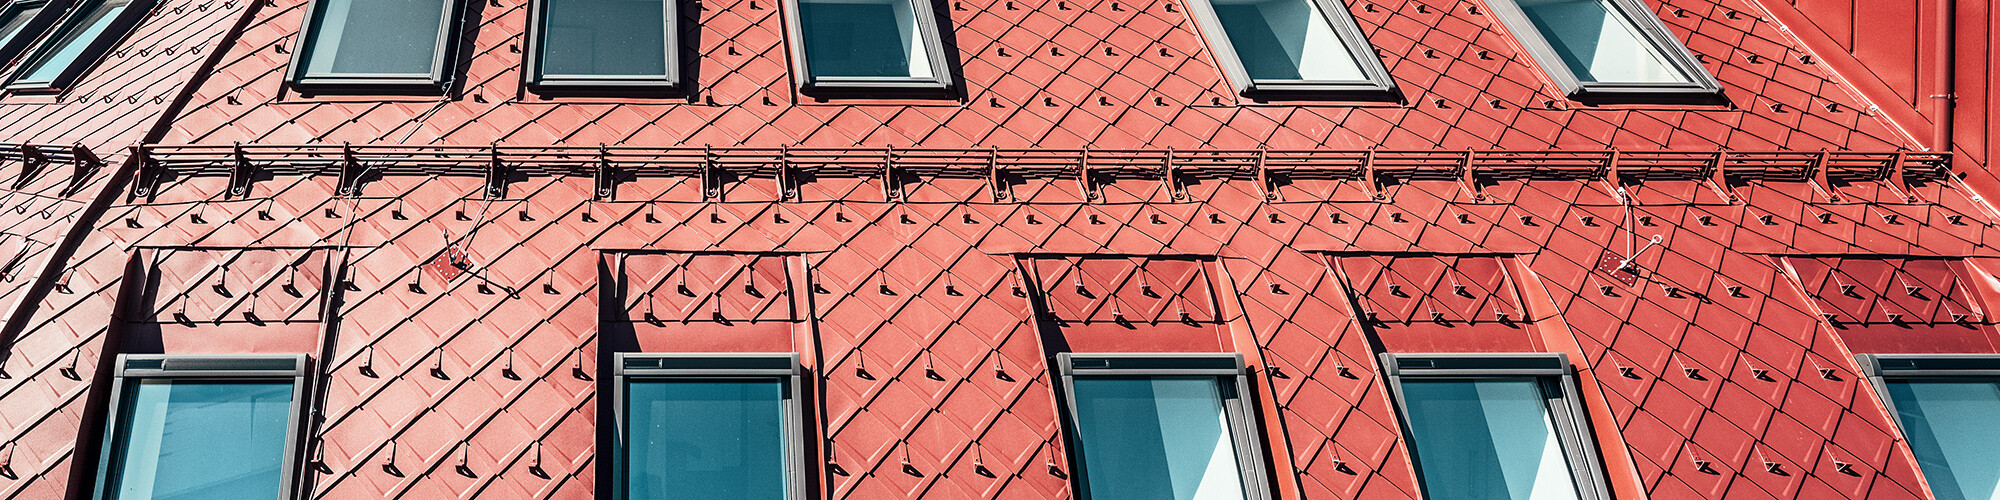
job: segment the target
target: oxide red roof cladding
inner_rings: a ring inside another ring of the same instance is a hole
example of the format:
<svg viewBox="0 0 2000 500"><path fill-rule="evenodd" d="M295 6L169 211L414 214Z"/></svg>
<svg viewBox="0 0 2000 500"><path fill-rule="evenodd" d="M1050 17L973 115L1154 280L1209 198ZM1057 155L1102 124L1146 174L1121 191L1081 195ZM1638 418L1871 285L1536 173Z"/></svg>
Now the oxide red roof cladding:
<svg viewBox="0 0 2000 500"><path fill-rule="evenodd" d="M777 2L742 0L704 5L693 25L702 30L687 69L697 68L692 99L545 98L524 90L517 75L526 19L525 0L474 2L479 26L462 30L471 64L453 69L464 81L449 99L407 95L394 105L329 105L330 101L379 100L375 95L308 97L283 90L284 70L305 0L281 0L251 23L167 134L167 143L266 142L346 142L440 144L705 145L882 145L1135 148L1144 147L1282 147L1493 148L1836 149L1883 150L1910 144L1837 84L1823 66L1788 57L1800 44L1755 16L1724 17L1753 7L1730 0L1667 17L1672 30L1706 58L1706 68L1719 77L1733 107L1585 109L1562 98L1488 11L1468 2L1371 4L1353 11L1411 104L1259 102L1233 95L1179 0L1039 3L999 0L954 1L944 12L953 28L965 99L821 99L797 94L787 66Z"/></svg>

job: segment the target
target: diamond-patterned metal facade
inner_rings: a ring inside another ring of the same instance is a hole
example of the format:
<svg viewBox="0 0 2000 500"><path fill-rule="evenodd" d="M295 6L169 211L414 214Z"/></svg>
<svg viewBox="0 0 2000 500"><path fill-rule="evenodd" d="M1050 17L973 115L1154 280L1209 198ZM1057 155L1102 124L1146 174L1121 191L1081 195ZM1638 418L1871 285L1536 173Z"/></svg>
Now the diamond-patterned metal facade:
<svg viewBox="0 0 2000 500"><path fill-rule="evenodd" d="M279 0L252 18L172 124L166 143L336 143L410 145L558 144L579 145L816 147L1191 148L1595 149L1884 150L1915 144L1873 111L1780 25L1759 15L1759 5L1741 0L1648 2L1723 85L1732 107L1589 108L1565 99L1479 0L1356 1L1349 7L1402 91L1402 103L1261 101L1235 96L1197 30L1183 0L953 0L936 8L949 27L948 52L960 68L961 96L944 99L828 99L801 95L787 65L782 13L772 0L705 1L688 13L683 53L692 95L671 100L541 96L523 87L520 67L528 12L526 0L469 3L478 26L462 30L464 60L453 69L455 88L448 96L302 95L285 87L284 74L307 1Z"/></svg>
<svg viewBox="0 0 2000 500"><path fill-rule="evenodd" d="M1401 89L1402 102L1261 101L1233 94L1181 0L954 0L938 3L960 90L950 98L823 99L791 90L780 1L730 0L688 5L683 47L692 93L674 98L543 97L519 83L526 0L474 1L449 95L300 95L282 83L306 1L166 1L74 88L54 96L0 95L0 182L0 231L0 302L9 306L0 360L0 498L57 498L87 487L106 396L104 361L119 353L306 352L315 374L302 477L303 498L591 498L597 491L604 360L615 352L798 352L805 367L812 498L1068 498L1075 495L1050 359L1057 351L1240 352L1245 358L1279 499L1421 498L1376 352L1536 351L1569 353L1616 498L1922 498L1928 495L1909 450L1853 360L1856 352L2000 352L1989 315L2000 215L1954 175L1954 157L1922 152L1896 115L1879 112L1808 47L1751 0L1647 1L1722 84L1731 106L1586 106L1563 98L1480 0L1359 1L1347 4Z"/></svg>

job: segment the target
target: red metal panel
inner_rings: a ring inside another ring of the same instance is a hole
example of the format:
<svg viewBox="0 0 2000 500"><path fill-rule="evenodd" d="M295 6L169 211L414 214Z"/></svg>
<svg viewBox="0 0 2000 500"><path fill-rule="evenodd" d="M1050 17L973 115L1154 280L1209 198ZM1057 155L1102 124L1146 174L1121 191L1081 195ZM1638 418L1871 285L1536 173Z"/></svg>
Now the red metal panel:
<svg viewBox="0 0 2000 500"><path fill-rule="evenodd" d="M1509 234L1563 315L1533 320L1565 322L1604 391L1587 404L1605 404L1624 436L1641 492L1738 497L1876 488L1820 473L1831 465L1804 450L1842 447L1861 471L1908 469L1907 458L1878 452L1873 433L1845 428L1847 420L1891 430L1885 413L1872 409L1834 335L1768 259L1743 254L1743 237L1810 223L1823 202L1799 200L1781 181L1758 183L1744 213L1777 213L1770 226L1720 205L1647 204L1628 223L1601 186L1535 179L1488 191L1504 209L1490 222L1463 225L1449 212L1484 205L1446 202L1463 192L1451 183L1406 184L1392 202L1337 203L1294 198L1262 204L1255 178L1201 179L1186 202L1116 206L992 203L978 189L938 190L974 198L921 204L882 203L882 189L831 176L799 188L854 200L812 203L591 201L583 178L532 177L508 186L519 198L482 202L477 179L445 178L390 177L364 186L362 200L329 202L329 185L300 178L257 182L253 190L275 196L269 203L188 202L116 205L87 245L65 306L40 311L27 339L11 348L31 366L7 366L18 384L74 384L56 373L78 346L94 348L104 320L84 317L114 296L124 256L115 240L171 247L250 228L299 241L361 241L345 271L338 348L330 364L328 421L319 454L334 473L312 479L320 497L416 494L570 496L591 492L595 388L596 355L619 332L603 323L601 300L640 328L647 303L680 348L719 349L713 304L737 327L770 325L781 340L806 327L818 347L809 363L824 395L826 488L836 498L955 496L1062 498L1068 490L1058 413L1029 296L1046 294L1061 337L1102 327L1103 349L1139 349L1153 335L1120 327L1111 311L1171 338L1183 305L1211 351L1232 348L1223 339L1252 339L1261 356L1258 398L1272 398L1271 447L1293 465L1279 477L1287 490L1361 497L1412 497L1416 492L1393 412L1384 398L1366 331L1350 314L1363 307L1413 329L1438 311L1455 330L1484 332L1425 349L1458 348L1497 338L1487 349L1532 350L1539 336L1501 327L1496 310L1524 319L1514 279L1495 257L1357 256L1334 260L1346 282L1329 272L1321 235L1366 221L1327 215L1366 211L1409 235L1396 246L1423 249L1429 234ZM1663 245L1637 254L1642 280L1628 288L1587 266L1649 232L1664 232ZM447 283L418 269L450 244L443 234L462 236L469 270ZM1719 473L1763 474L1769 456L1800 472L1782 481L1721 482L1690 467L1699 459ZM218 196L223 177L181 177L163 185L163 196ZM1085 245L1100 256L1039 257L1029 266L997 247L1036 254ZM14 423L63 408L16 394ZM772 252L799 251L812 270L796 283ZM1122 257L1205 246L1218 260ZM63 443L80 434L71 424L16 431ZM1916 237L1953 237L1975 227L1921 225ZM602 250L609 240L634 245L622 268ZM1137 192L1160 179L1112 179L1104 188ZM1074 178L1059 178L1046 188L1076 193ZM451 474L462 454L477 478ZM32 479L10 487L29 492L52 481ZM1930 276L1939 270L1905 265L1902 272ZM812 304L793 311L780 292ZM1074 291L1079 276L1093 298ZM683 274L694 297L678 292Z"/></svg>
<svg viewBox="0 0 2000 500"><path fill-rule="evenodd" d="M1368 328L1385 349L1394 352L1528 352L1542 350L1527 327L1532 320L1524 314L1519 296L1498 257L1459 256L1354 256L1329 258L1346 273L1349 285L1347 293L1357 299L1357 307L1364 318L1372 317Z"/></svg>
<svg viewBox="0 0 2000 500"><path fill-rule="evenodd" d="M1023 260L1023 267L1033 274L1041 302L1046 305L1046 332L1063 343L1053 350L1082 352L1227 352L1232 346L1220 335L1209 262L1191 259L1152 257L1064 257L1032 257Z"/></svg>
<svg viewBox="0 0 2000 500"><path fill-rule="evenodd" d="M1856 353L1977 353L1996 352L1993 327L1969 291L1965 273L1970 271L1960 262L1942 259L1917 259L1862 257L1841 258L1789 258L1785 261L1796 270L1798 279L1819 310L1834 327L1846 348Z"/></svg>
<svg viewBox="0 0 2000 500"><path fill-rule="evenodd" d="M1877 117L1854 117L1866 104L1819 87L1833 76L1823 67L1791 56L1799 43L1739 7L1666 10L1670 24L1720 78L1739 110L1581 110L1554 91L1484 10L1441 6L1415 10L1415 3L1356 10L1356 17L1416 107L1319 109L1287 101L1261 103L1233 96L1184 8L1170 2L1134 3L1105 0L1054 7L994 1L957 3L948 11L962 69L963 100L835 99L794 95L787 69L779 5L738 1L701 10L689 25L702 27L694 58L696 102L536 96L517 85L518 41L526 29L525 9L504 2L471 36L465 88L448 101L372 106L327 103L358 98L304 97L280 91L286 49L301 20L299 4L280 4L278 13L253 20L239 42L228 46L214 77L200 84L190 108L176 120L170 142L333 142L445 144L620 144L988 146L1114 149L1138 147L1422 148L1504 147L1659 148L1884 148L1907 142ZM1106 193L1114 197L1154 195L1146 193Z"/></svg>
<svg viewBox="0 0 2000 500"><path fill-rule="evenodd" d="M583 498L595 493L598 353L632 347L691 350L801 350L819 398L818 480L829 498L1068 498L1072 484L1045 354L1055 349L1252 351L1282 498L1417 498L1416 479L1371 354L1370 327L1388 350L1539 350L1542 339L1574 335L1580 372L1604 389L1585 403L1606 406L1637 470L1610 470L1623 489L1655 498L1916 497L1921 479L1847 354L1882 350L1991 352L1976 269L1912 257L1991 256L1989 212L1955 181L1816 180L1781 158L1702 166L1631 159L1642 151L1895 150L1922 124L1856 96L1915 84L1851 82L1760 12L1788 5L1650 3L1723 83L1731 108L1589 107L1562 98L1481 4L1363 3L1350 6L1411 105L1269 101L1234 96L1181 2L952 2L946 10L964 93L956 99L823 99L791 93L779 3L757 0L709 3L697 12L692 100L538 96L522 89L517 70L527 18L523 0L481 4L452 96L310 96L293 94L281 84L305 1L214 3L167 1L80 84L57 98L0 97L0 138L109 148L141 141L191 76L203 75L164 139L213 146L348 142L413 147L363 154L368 165L417 166L415 145L704 145L764 148L720 151L709 176L634 175L600 201L577 152L508 159L525 173L488 201L478 176L409 169L366 181L355 198L338 197L339 159L302 167L261 156L245 197L227 199L228 178L198 168L221 157L173 162L146 195L115 201L100 219L81 220L105 173L71 194L54 173L0 198L0 259L27 263L0 280L0 302L13 303L44 272L61 275L50 293L27 303L0 366L0 496L54 498L67 489L86 406L121 300L150 306L118 318L183 342L160 350L310 350L237 341L256 320L337 327L323 381L329 393L308 479L312 497ZM279 248L340 245L348 256L305 281L335 290L340 309L274 288L280 263L329 261L330 249L302 258ZM1532 149L1616 149L1634 176L1605 180L1596 161L1518 160ZM1517 285L1543 288L1565 329L1529 332ZM1850 40L1862 58L1917 40L1888 30ZM1790 259L1804 292L1763 254L1898 255L1887 259ZM1591 268L1606 254L1638 263L1630 285ZM1355 150L1337 164L1255 149ZM48 259L73 223L87 227L74 258ZM453 250L465 251L463 272L424 272L420 267ZM796 154L800 148L857 146L849 160ZM1493 254L1508 254L1538 279L1518 284ZM1458 162L1465 147L1482 159L1464 172L1410 165ZM1043 336L1030 295L1046 299L1055 335ZM1635 255L1624 245L1656 234L1664 243ZM220 35L255 5L240 39ZM1321 252L1401 253L1324 261ZM1835 277L1873 295L1842 296ZM320 155L288 146L270 155ZM1387 324L1363 327L1357 309ZM148 283L120 281L136 268Z"/></svg>
<svg viewBox="0 0 2000 500"><path fill-rule="evenodd" d="M1129 322L1153 325L1176 322L1210 323L1216 319L1211 291L1212 286L1201 261L1137 257L1117 259L1089 258L1038 258L1030 260L1054 319L1069 322Z"/></svg>
<svg viewBox="0 0 2000 500"><path fill-rule="evenodd" d="M197 249L140 251L141 259L147 260L145 294L136 307L136 321L150 323L287 323L320 321L329 251L321 249Z"/></svg>
<svg viewBox="0 0 2000 500"><path fill-rule="evenodd" d="M791 286L785 268L785 257L776 255L736 254L672 254L638 253L621 255L620 297L623 304L621 317L628 321L659 322L723 322L792 321L794 316Z"/></svg>

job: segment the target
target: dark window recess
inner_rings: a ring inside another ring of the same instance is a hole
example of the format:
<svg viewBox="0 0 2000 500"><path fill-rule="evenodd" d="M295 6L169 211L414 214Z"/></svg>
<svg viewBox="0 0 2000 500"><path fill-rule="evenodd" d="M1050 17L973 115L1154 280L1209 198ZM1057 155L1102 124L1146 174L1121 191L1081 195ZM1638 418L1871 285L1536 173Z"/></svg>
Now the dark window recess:
<svg viewBox="0 0 2000 500"><path fill-rule="evenodd" d="M120 355L115 372L94 497L99 499L208 498L289 498L293 481L306 372L304 355L256 356L192 356Z"/></svg>
<svg viewBox="0 0 2000 500"><path fill-rule="evenodd" d="M795 354L667 354L616 353L616 424L608 436L615 451L610 475L615 498L714 498L783 500L807 498L803 470L804 456L803 416L799 399L800 370Z"/></svg>
<svg viewBox="0 0 2000 500"><path fill-rule="evenodd" d="M1550 75L1575 99L1588 103L1721 103L1719 85L1654 14L1637 0L1498 0L1492 3L1497 15Z"/></svg>
<svg viewBox="0 0 2000 500"><path fill-rule="evenodd" d="M0 64L10 60L37 37L53 20L53 14L57 12L47 10L48 1L12 2L0 8Z"/></svg>
<svg viewBox="0 0 2000 500"><path fill-rule="evenodd" d="M1233 354L1082 354L1058 353L1066 405L1071 456L1080 499L1143 498L1185 500L1262 499L1269 495L1260 437L1240 356Z"/></svg>
<svg viewBox="0 0 2000 500"><path fill-rule="evenodd" d="M292 60L291 76L293 83L304 86L326 86L351 85L443 87L444 74L457 24L457 13L462 7L457 0L313 0L309 16L302 28L299 45Z"/></svg>
<svg viewBox="0 0 2000 500"><path fill-rule="evenodd" d="M1556 354L1382 354L1382 362L1404 422L1424 493L1429 498L1475 498L1529 500L1610 498L1565 356Z"/></svg>
<svg viewBox="0 0 2000 500"><path fill-rule="evenodd" d="M540 0L534 4L534 26L528 60L530 85L551 87L568 86L609 86L672 87L678 82L678 52L675 40L678 6L673 0Z"/></svg>
<svg viewBox="0 0 2000 500"><path fill-rule="evenodd" d="M1937 499L1993 499L2000 483L2000 428L1993 425L1993 416L2000 413L2000 355L1858 355L1858 359L1907 440L1923 476Z"/></svg>
<svg viewBox="0 0 2000 500"><path fill-rule="evenodd" d="M154 5L154 0L87 0L75 5L58 24L56 30L30 53L8 77L7 89L19 90L59 90L68 85L93 65L134 27Z"/></svg>
<svg viewBox="0 0 2000 500"><path fill-rule="evenodd" d="M807 88L946 89L952 81L937 27L937 19L928 0L792 0L795 60Z"/></svg>
<svg viewBox="0 0 2000 500"><path fill-rule="evenodd" d="M1321 0L1209 0L1191 5L1195 17L1225 70L1240 92L1312 95L1346 98L1393 98L1394 84L1350 14L1341 3Z"/></svg>

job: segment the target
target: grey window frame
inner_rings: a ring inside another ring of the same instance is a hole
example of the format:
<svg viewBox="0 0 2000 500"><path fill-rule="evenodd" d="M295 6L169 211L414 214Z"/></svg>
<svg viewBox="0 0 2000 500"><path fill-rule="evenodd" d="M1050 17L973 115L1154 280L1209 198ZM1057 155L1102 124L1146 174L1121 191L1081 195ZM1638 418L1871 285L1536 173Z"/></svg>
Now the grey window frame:
<svg viewBox="0 0 2000 500"><path fill-rule="evenodd" d="M1390 100L1398 97L1396 84L1372 45L1362 33L1360 26L1344 3L1332 0L1304 0L1314 3L1324 15L1332 30L1355 58L1366 79L1353 81L1315 80L1257 80L1250 77L1240 57L1209 0L1189 0L1189 8L1201 32L1227 77L1239 94L1253 96L1262 94L1278 97L1322 97L1361 100Z"/></svg>
<svg viewBox="0 0 2000 500"><path fill-rule="evenodd" d="M524 82L532 88L620 88L676 91L681 85L680 51L683 44L679 33L681 12L680 0L664 0L665 58L665 75L659 78L630 78L637 75L606 76L570 75L545 76L540 62L542 46L545 42L544 18L547 14L549 0L534 0L529 3L529 22L523 70Z"/></svg>
<svg viewBox="0 0 2000 500"><path fill-rule="evenodd" d="M1227 417L1246 499L1272 498L1271 472L1266 462L1263 433L1260 428L1247 369L1240 353L1071 353L1065 352L1056 354L1056 366L1060 380L1063 427L1072 474L1073 494L1080 500L1089 500L1088 476L1081 445L1077 441L1076 423L1080 421L1073 382L1077 376L1204 376L1229 377L1233 382L1235 397L1223 396L1221 402Z"/></svg>
<svg viewBox="0 0 2000 500"><path fill-rule="evenodd" d="M1989 378L2000 379L2000 354L1857 354L1855 358L1896 426L1899 434L1904 433L1900 415L1887 389L1887 378L1927 378L1938 379L1961 378Z"/></svg>
<svg viewBox="0 0 2000 500"><path fill-rule="evenodd" d="M6 78L5 89L12 91L41 92L58 92L66 88L90 69L98 65L111 49L128 37L136 26L147 17L158 4L158 0L132 0L97 37L89 41L75 59L52 79L44 81L21 81L30 66L56 48L51 45L69 30L78 29L79 17L89 13L85 8L100 5L104 0L82 0L61 4L61 18L44 28L43 36L36 38L32 48L23 52L24 56L15 61ZM51 10L45 7L44 14Z"/></svg>
<svg viewBox="0 0 2000 500"><path fill-rule="evenodd" d="M1908 443L1909 437L1899 411L1887 388L1887 378L1950 379L2000 379L2000 354L1857 354L1855 358L1897 430L1896 439ZM1919 470L1917 476L1929 486L1930 479Z"/></svg>
<svg viewBox="0 0 2000 500"><path fill-rule="evenodd" d="M801 91L856 92L874 91L943 92L953 88L955 79L946 57L938 17L934 12L931 0L890 0L895 1L909 1L912 5L912 17L917 30L922 34L933 77L815 77L810 71L804 34L801 0L783 0L786 19L786 30L792 58L792 69L798 80Z"/></svg>
<svg viewBox="0 0 2000 500"><path fill-rule="evenodd" d="M1379 358L1397 414L1410 460L1416 471L1419 491L1425 487L1419 455L1416 451L1408 417L1408 405L1404 397L1402 385L1405 378L1428 378L1461 379L1534 377L1540 380L1545 397L1554 391L1562 401L1547 401L1546 405L1565 453L1580 498L1590 500L1611 500L1605 472L1581 398L1573 368L1564 353L1380 353Z"/></svg>
<svg viewBox="0 0 2000 500"><path fill-rule="evenodd" d="M65 0L19 0L6 3L0 10L9 11L28 8L39 5L43 9L32 18L24 22L20 29L12 39L0 47L0 67L13 62L28 49L40 41L42 37L57 20L65 15L72 2Z"/></svg>
<svg viewBox="0 0 2000 500"><path fill-rule="evenodd" d="M293 378L293 392L286 434L286 449L281 467L280 498L295 497L304 443L300 438L303 427L303 409L307 406L309 372L306 354L251 355L202 355L120 354L116 358L109 387L109 402L105 416L98 460L93 465L96 469L91 498L104 498L111 472L109 465L112 455L118 449L117 440L120 429L115 428L126 396L128 380L153 378L172 379Z"/></svg>
<svg viewBox="0 0 2000 500"><path fill-rule="evenodd" d="M1587 104L1692 104L1709 105L1726 103L1719 83L1695 58L1690 50L1670 32L1662 20L1637 0L1605 0L1639 30L1645 40L1659 50L1665 62L1689 77L1690 83L1585 82L1572 72L1552 45L1514 0L1487 0L1494 14L1552 79L1560 86L1570 99Z"/></svg>
<svg viewBox="0 0 2000 500"><path fill-rule="evenodd" d="M612 401L613 426L599 429L600 450L619 450L628 433L626 398L628 378L717 379L777 379L783 382L787 391L784 397L785 429L789 434L785 440L787 497L792 500L810 499L806 474L805 423L802 396L802 370L798 353L655 353L613 352ZM608 497L616 499L627 498L623 479L625 463L621 453L610 451L609 467L600 468L600 485L607 485Z"/></svg>
<svg viewBox="0 0 2000 500"><path fill-rule="evenodd" d="M425 90L448 91L447 74L455 71L457 41L462 32L462 13L468 0L439 0L445 3L440 20L440 27L434 50L432 71L426 74L339 73L306 74L305 56L312 52L306 44L315 40L314 23L324 5L324 0L310 0L304 13L300 29L294 41L290 60L286 69L287 83L296 88L324 91L360 88L420 88Z"/></svg>

